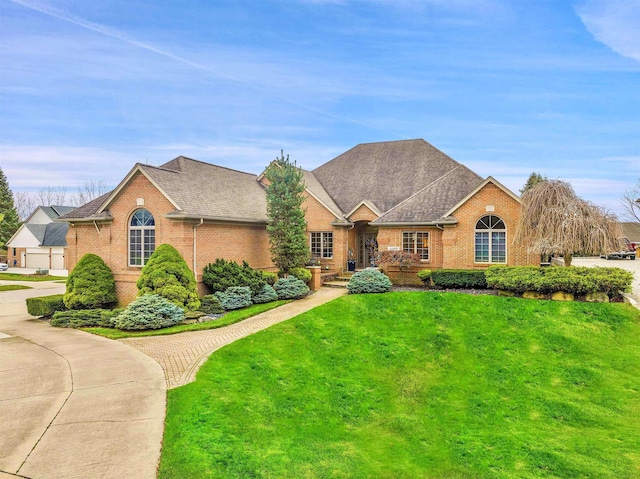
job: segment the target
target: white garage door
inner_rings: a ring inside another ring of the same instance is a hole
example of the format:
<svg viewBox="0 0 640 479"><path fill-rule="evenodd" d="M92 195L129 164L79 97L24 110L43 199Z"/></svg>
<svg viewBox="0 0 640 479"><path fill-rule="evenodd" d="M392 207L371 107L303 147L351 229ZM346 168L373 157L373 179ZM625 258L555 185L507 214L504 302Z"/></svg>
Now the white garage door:
<svg viewBox="0 0 640 479"><path fill-rule="evenodd" d="M41 250L33 248L28 248L26 254L26 268L36 268L49 269L49 252L48 248L45 250Z"/></svg>
<svg viewBox="0 0 640 479"><path fill-rule="evenodd" d="M52 264L51 269L61 270L64 269L64 255L62 254L57 253L53 253L51 259Z"/></svg>

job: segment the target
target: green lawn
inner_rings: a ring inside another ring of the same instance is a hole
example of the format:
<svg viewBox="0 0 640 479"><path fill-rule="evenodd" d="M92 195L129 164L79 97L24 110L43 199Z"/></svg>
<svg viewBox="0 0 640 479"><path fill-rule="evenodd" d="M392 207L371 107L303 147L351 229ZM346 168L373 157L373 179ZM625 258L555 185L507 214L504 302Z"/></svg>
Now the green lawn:
<svg viewBox="0 0 640 479"><path fill-rule="evenodd" d="M159 477L164 478L492 478L639 478L640 470L640 313L629 305L549 302L487 296L418 292L344 297L232 344L213 354L197 375L196 382L168 392L168 409Z"/></svg>
<svg viewBox="0 0 640 479"><path fill-rule="evenodd" d="M66 277L59 276L45 275L27 275L12 273L0 272L0 280L9 281L24 281L37 282L46 281L63 280L66 282Z"/></svg>
<svg viewBox="0 0 640 479"><path fill-rule="evenodd" d="M5 291L21 290L26 289L33 289L29 286L21 285L0 285L0 292Z"/></svg>
<svg viewBox="0 0 640 479"><path fill-rule="evenodd" d="M157 336L174 334L191 331L214 329L230 325L251 317L261 313L291 302L291 300L279 300L268 303L257 304L241 309L228 312L222 318L209 322L178 325L156 330L132 331L124 331L116 329L95 327L87 328L81 328L85 331L114 340L132 337Z"/></svg>

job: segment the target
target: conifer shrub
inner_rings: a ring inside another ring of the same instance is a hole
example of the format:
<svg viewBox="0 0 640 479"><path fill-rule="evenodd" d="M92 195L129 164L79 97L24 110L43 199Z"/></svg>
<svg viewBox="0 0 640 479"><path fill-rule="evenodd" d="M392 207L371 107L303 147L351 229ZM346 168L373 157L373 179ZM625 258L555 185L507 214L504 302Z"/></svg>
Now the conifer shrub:
<svg viewBox="0 0 640 479"><path fill-rule="evenodd" d="M111 270L99 256L90 253L84 255L76 265L67 279L66 286L66 290L63 300L67 309L92 309L107 308L116 304L117 300L114 277Z"/></svg>
<svg viewBox="0 0 640 479"><path fill-rule="evenodd" d="M372 269L365 269L365 270L357 272L352 276L347 286L347 288L350 294L383 293L391 290L392 284L388 277L378 270Z"/></svg>
<svg viewBox="0 0 640 479"><path fill-rule="evenodd" d="M220 314L224 313L224 309L221 304L219 299L213 294L203 296L201 299L201 304L199 308L200 311L208 315Z"/></svg>
<svg viewBox="0 0 640 479"><path fill-rule="evenodd" d="M138 296L150 294L156 294L165 298L181 308L188 310L198 310L200 303L197 291L197 285L195 277L178 251L172 246L168 244L162 244L155 250L142 270L141 275L136 284L139 290Z"/></svg>
<svg viewBox="0 0 640 479"><path fill-rule="evenodd" d="M258 294L254 295L252 299L253 303L257 304L266 303L277 300L278 296L276 292L273 287L267 284L262 287Z"/></svg>
<svg viewBox="0 0 640 479"><path fill-rule="evenodd" d="M50 322L50 326L59 327L77 328L88 327L101 327L114 328L114 318L124 310L120 309L113 310L99 309L91 309L89 310L69 310L56 312Z"/></svg>
<svg viewBox="0 0 640 479"><path fill-rule="evenodd" d="M156 294L147 294L137 298L137 299L128 305L126 309L115 318L114 323L115 327L122 330L138 330L159 329L175 325L184 319L184 310L176 304L161 296Z"/></svg>
<svg viewBox="0 0 640 479"><path fill-rule="evenodd" d="M215 295L219 299L222 306L226 311L240 309L249 306L253 303L251 289L247 286L236 286L228 288L225 292L216 292Z"/></svg>
<svg viewBox="0 0 640 479"><path fill-rule="evenodd" d="M49 317L58 311L64 311L66 308L63 299L63 294L31 298L26 299L28 313L33 316L40 317Z"/></svg>
<svg viewBox="0 0 640 479"><path fill-rule="evenodd" d="M266 273L260 270L253 269L245 260L241 265L234 261L228 261L219 258L213 263L208 264L204 269L203 274L203 282L214 292L225 292L229 287L242 286L247 286L252 290L252 294L257 294L263 286L268 283L273 273Z"/></svg>
<svg viewBox="0 0 640 479"><path fill-rule="evenodd" d="M299 267L297 268L292 268L289 273L289 274L294 276L304 282L308 284L312 277L312 275L311 271L306 268Z"/></svg>
<svg viewBox="0 0 640 479"><path fill-rule="evenodd" d="M299 299L308 295L310 291L307 285L301 280L294 276L287 277L278 279L273 287L279 299Z"/></svg>
<svg viewBox="0 0 640 479"><path fill-rule="evenodd" d="M263 271L262 273L268 285L273 286L278 279L278 274L274 272L265 272Z"/></svg>

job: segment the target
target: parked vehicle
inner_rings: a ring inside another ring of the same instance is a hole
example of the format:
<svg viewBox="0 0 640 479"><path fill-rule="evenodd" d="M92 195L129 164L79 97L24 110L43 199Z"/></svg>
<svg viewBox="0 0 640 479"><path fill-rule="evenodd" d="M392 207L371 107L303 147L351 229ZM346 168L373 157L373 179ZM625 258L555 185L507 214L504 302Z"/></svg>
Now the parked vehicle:
<svg viewBox="0 0 640 479"><path fill-rule="evenodd" d="M625 259L636 260L636 251L633 244L626 238L622 238L624 248L619 251L600 255L601 258L606 258L607 260L614 259Z"/></svg>
<svg viewBox="0 0 640 479"><path fill-rule="evenodd" d="M7 263L0 263L0 271L7 271L9 267Z"/></svg>

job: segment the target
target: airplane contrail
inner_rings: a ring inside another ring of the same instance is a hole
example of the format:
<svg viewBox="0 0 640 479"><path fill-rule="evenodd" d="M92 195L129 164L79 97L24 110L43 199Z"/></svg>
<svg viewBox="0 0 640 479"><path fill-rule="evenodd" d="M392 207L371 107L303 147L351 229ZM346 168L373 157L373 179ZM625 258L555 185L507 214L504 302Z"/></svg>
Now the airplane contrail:
<svg viewBox="0 0 640 479"><path fill-rule="evenodd" d="M339 117L329 113L269 92L265 88L252 84L230 75L221 73L213 68L177 55L144 42L135 39L122 32L97 23L86 20L70 13L45 4L33 2L28 0L8 0L24 7L41 13L107 36L170 59L208 73L218 78L237 83L253 90L263 95L268 96L288 104L333 120L347 122L385 133L391 134L401 138L408 139L409 137L396 132L384 129L360 120L346 117Z"/></svg>

